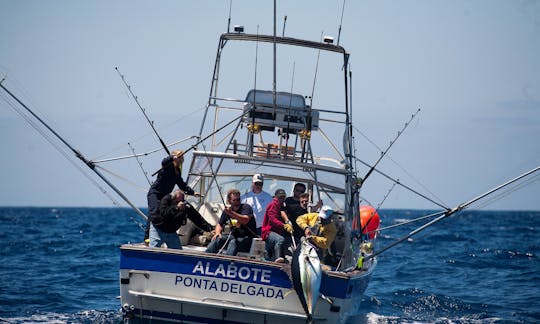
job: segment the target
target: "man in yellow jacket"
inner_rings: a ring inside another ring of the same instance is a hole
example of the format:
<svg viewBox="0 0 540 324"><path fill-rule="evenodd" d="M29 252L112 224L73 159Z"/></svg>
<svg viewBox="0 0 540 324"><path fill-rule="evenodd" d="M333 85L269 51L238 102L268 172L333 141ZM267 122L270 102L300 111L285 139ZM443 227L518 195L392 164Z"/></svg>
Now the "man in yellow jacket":
<svg viewBox="0 0 540 324"><path fill-rule="evenodd" d="M336 236L337 229L332 220L333 209L330 206L326 205L321 208L320 212L308 213L300 216L295 220L299 227L303 229L306 238L317 247L320 248L319 253L321 261L323 261L326 254L326 250L330 247Z"/></svg>

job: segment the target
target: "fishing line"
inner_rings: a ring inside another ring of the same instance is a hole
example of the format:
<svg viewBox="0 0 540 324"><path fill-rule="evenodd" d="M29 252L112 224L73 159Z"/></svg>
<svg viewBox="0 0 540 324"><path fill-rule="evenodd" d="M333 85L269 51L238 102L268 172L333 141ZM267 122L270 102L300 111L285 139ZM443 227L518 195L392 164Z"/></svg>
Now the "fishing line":
<svg viewBox="0 0 540 324"><path fill-rule="evenodd" d="M404 184L400 181L393 178L387 175L381 171L375 168L374 171L378 173L384 177L396 183L404 188L421 197L444 209L449 210L450 208L441 204L415 190L408 186ZM372 166L360 159L355 157L356 160L361 163L368 167Z"/></svg>
<svg viewBox="0 0 540 324"><path fill-rule="evenodd" d="M149 190L148 189L143 187L128 179L116 173L101 166L97 165L95 167L100 169L117 178L121 180L142 192L146 192L145 193Z"/></svg>
<svg viewBox="0 0 540 324"><path fill-rule="evenodd" d="M161 131L170 127L171 127L180 121L182 121L186 118L205 109L205 107L201 107L203 108L198 108L186 114L181 116L177 119L165 125L158 129ZM125 149L125 144L121 144L115 147L114 147L108 151L97 156L91 159L94 162L99 159L104 159L102 158L112 153L120 150ZM130 141L132 143L136 143L147 137L153 133L150 131ZM167 145L168 148L182 142L186 140L180 140ZM140 154L139 156L157 152L163 150L161 146L160 148L156 149L147 154ZM197 136L192 136L188 139L197 138Z"/></svg>
<svg viewBox="0 0 540 324"><path fill-rule="evenodd" d="M442 205L446 205L440 197L439 197L435 194L413 175L402 166L389 155L385 156L391 161L409 177L412 181L418 185L429 194ZM355 130L371 144L380 151L384 150L381 148L355 126L353 126L354 131Z"/></svg>
<svg viewBox="0 0 540 324"><path fill-rule="evenodd" d="M405 131L410 123L416 116L420 111L420 109L419 109L414 113L413 113L409 121L405 123L401 131L398 131L397 136L391 141L390 142L388 146L385 150L381 152L381 154L379 158L372 166L363 178L361 183L363 183L367 180L374 170L375 168L380 162L388 152L393 145Z"/></svg>
<svg viewBox="0 0 540 324"><path fill-rule="evenodd" d="M135 158L143 156L147 156L154 153L161 151L163 149L160 147L158 148L147 152L124 156L109 158L108 159L94 160L92 158L91 162L97 164L105 162L115 161L124 159ZM195 139L199 137L194 135L189 137L176 141L170 144L168 144L168 148L184 142L188 140Z"/></svg>
<svg viewBox="0 0 540 324"><path fill-rule="evenodd" d="M110 199L114 206L121 206L108 191L107 191L97 182L84 170L73 160L71 156L67 154L62 147L55 142L55 138L51 136L41 127L27 115L21 110L16 107L13 102L9 101L4 95L0 95L9 106L18 114L35 130L48 142L69 162L79 171L108 198Z"/></svg>
<svg viewBox="0 0 540 324"><path fill-rule="evenodd" d="M499 194L495 195L494 196L493 198L489 199L483 204L476 206L478 207L475 208L482 209L493 203L494 203L503 198L531 184L532 183L540 180L540 174L535 176L530 179L517 184L507 190L504 191Z"/></svg>
<svg viewBox="0 0 540 324"><path fill-rule="evenodd" d="M242 118L248 114L250 110L247 110L240 115L219 128L208 135L201 139L196 143L189 147L188 149L184 150L184 155L188 152L193 149L196 149L197 146L227 127L236 121ZM156 175L159 171L163 169L163 167L162 167L156 171L152 174L152 176Z"/></svg>
<svg viewBox="0 0 540 324"><path fill-rule="evenodd" d="M365 261L371 259L406 240L427 228L452 215L470 207L473 204L512 184L517 182L539 171L540 170L540 166L537 167L525 172L514 178L509 180L504 183L493 188L488 191L473 198L451 209L446 211L441 215L420 227L412 231L408 234L378 251L364 258ZM528 180L526 183L529 184Z"/></svg>
<svg viewBox="0 0 540 324"><path fill-rule="evenodd" d="M38 121L43 126L61 142L68 148L70 149L72 153L91 169L94 173L100 177L102 181L106 183L110 188L114 190L116 194L122 198L125 202L145 220L147 219L147 216L137 207L115 186L96 169L94 164L89 161L81 152L77 150L72 146L61 136L53 129L46 123L40 117L19 99L0 82L0 88L1 88L22 107L29 113L31 114L34 119Z"/></svg>
<svg viewBox="0 0 540 324"><path fill-rule="evenodd" d="M447 211L441 211L423 216L410 220L396 224L387 226L386 227L382 227L376 230L370 231L366 234L371 234L371 233L384 231L390 229L402 226L412 223L422 220L430 218L444 214Z"/></svg>

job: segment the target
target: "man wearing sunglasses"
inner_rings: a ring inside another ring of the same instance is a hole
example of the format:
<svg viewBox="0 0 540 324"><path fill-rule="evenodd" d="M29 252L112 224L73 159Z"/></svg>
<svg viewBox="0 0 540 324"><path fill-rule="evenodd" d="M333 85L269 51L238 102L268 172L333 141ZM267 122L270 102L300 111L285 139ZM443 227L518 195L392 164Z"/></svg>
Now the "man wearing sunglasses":
<svg viewBox="0 0 540 324"><path fill-rule="evenodd" d="M305 192L306 188L305 184L301 183L295 183L293 190L293 196L286 198L283 204L282 212L284 219L288 219L292 222L293 228L293 232L294 238L296 242L300 242L300 238L304 236L304 232L302 228L300 228L296 222L298 216L308 213L309 194ZM322 205L322 201L319 201L318 204L312 207L313 212L318 210Z"/></svg>

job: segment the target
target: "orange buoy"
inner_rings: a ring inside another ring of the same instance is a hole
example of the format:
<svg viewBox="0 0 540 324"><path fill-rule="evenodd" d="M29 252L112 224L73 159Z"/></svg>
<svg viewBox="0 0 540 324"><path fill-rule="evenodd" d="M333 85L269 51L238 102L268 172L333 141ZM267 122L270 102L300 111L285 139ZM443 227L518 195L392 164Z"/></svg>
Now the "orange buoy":
<svg viewBox="0 0 540 324"><path fill-rule="evenodd" d="M360 208L360 218L361 222L362 234L366 234L369 233L369 239L374 239L377 233L375 232L378 228L380 224L380 218L375 208L371 206L367 205L361 205ZM355 228L354 223L357 222L353 222L353 229Z"/></svg>

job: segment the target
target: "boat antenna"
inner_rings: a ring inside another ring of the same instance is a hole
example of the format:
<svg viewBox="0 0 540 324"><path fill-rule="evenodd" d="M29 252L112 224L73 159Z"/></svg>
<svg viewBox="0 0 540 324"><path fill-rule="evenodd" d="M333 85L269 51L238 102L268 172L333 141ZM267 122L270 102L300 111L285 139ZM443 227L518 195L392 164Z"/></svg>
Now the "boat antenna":
<svg viewBox="0 0 540 324"><path fill-rule="evenodd" d="M440 216L435 219L412 231L410 233L380 250L362 259L365 261L371 259L391 248L408 239L414 235L427 228L452 215L462 210L468 208L472 204L496 192L505 187L540 170L540 165L502 184L493 188L486 192L445 212Z"/></svg>
<svg viewBox="0 0 540 324"><path fill-rule="evenodd" d="M275 119L276 113L276 95L277 97L276 90L277 87L276 82L277 77L276 72L276 57L277 47L276 26L276 15L277 5L276 0L274 0L274 6L273 27L273 86L272 90L273 98L273 116Z"/></svg>
<svg viewBox="0 0 540 324"><path fill-rule="evenodd" d="M344 14L345 0L343 0L342 10L341 15L340 23L338 31L337 46L339 46L340 42L340 38L342 26L342 23Z"/></svg>
<svg viewBox="0 0 540 324"><path fill-rule="evenodd" d="M315 87L317 79L319 64L321 50L319 48L317 56L315 72L313 81L311 97L310 99L311 107L313 104L313 100ZM321 38L320 38L322 41L323 37L324 31L321 32Z"/></svg>
<svg viewBox="0 0 540 324"><path fill-rule="evenodd" d="M350 64L349 65L349 81L350 79L349 86L349 100L350 112L351 120L353 120L353 88L352 84L353 80L353 76ZM357 154L356 142L355 139L354 132L351 132L351 139L354 150L354 152L353 156L356 156ZM354 170L358 170L357 162L358 161L354 160Z"/></svg>
<svg viewBox="0 0 540 324"><path fill-rule="evenodd" d="M255 123L256 111L257 82L258 62L258 58L259 36L259 25L257 25L257 32L256 34L257 38L255 50L255 57L254 80L254 86L252 107L253 107L251 126L252 128L250 131L250 136L249 138L250 144L248 148L249 152L249 155L252 156L253 155L254 141L254 135L256 131Z"/></svg>
<svg viewBox="0 0 540 324"><path fill-rule="evenodd" d="M130 94L145 117L150 126L159 140L162 146L168 155L170 155L170 152L162 139L159 135L157 131L154 126L154 122L150 120L144 109L139 102L137 96L135 96L131 89L131 87L126 81L124 75L121 74L117 66L115 69L121 78L124 84L128 90Z"/></svg>
<svg viewBox="0 0 540 324"><path fill-rule="evenodd" d="M285 30L286 26L287 19L287 15L285 15L284 18L283 22L282 37L284 37Z"/></svg>
<svg viewBox="0 0 540 324"><path fill-rule="evenodd" d="M383 158L388 152L389 150L401 135L406 129L411 122L417 115L420 111L420 109L419 109L414 113L413 113L409 121L404 124L404 126L401 131L398 131L397 135L389 144L385 151L381 152L381 154L378 160L371 167L362 180L362 183L366 181L366 180L372 173L375 169L376 167Z"/></svg>
<svg viewBox="0 0 540 324"><path fill-rule="evenodd" d="M231 16L232 8L232 0L230 0L229 11L228 21L227 28L227 33L231 32L230 31Z"/></svg>
<svg viewBox="0 0 540 324"><path fill-rule="evenodd" d="M0 87L21 106L27 111L49 131L57 138L68 148L74 153L76 157L80 159L84 163L95 173L112 189L133 209L146 221L148 217L128 199L119 189L115 186L100 172L96 169L96 165L92 162L87 159L80 151L76 149L71 145L61 136L36 114L32 110L10 91L0 82Z"/></svg>
<svg viewBox="0 0 540 324"><path fill-rule="evenodd" d="M142 161L140 161L139 157L135 152L134 147L128 141L128 147L129 145L131 152L132 150L133 155L135 158L145 177L149 185L151 186L152 184L149 178L148 177L146 170L143 168Z"/></svg>
<svg viewBox="0 0 540 324"><path fill-rule="evenodd" d="M284 133L285 139L285 148L284 155L283 155L286 159L288 152L288 146L290 127L290 123L291 117L290 113L292 104L292 96L294 83L295 69L295 62L293 62L293 68L291 80L291 86L288 109L287 115L288 113L287 120L287 128L285 134Z"/></svg>

